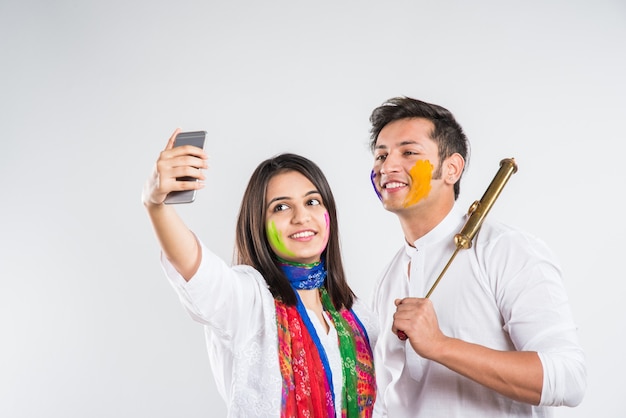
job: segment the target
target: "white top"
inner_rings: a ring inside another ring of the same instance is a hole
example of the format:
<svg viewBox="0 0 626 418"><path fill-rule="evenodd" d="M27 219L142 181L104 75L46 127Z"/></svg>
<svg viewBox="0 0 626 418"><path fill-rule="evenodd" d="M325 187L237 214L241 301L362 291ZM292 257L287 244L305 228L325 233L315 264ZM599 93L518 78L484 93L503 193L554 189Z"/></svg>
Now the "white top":
<svg viewBox="0 0 626 418"><path fill-rule="evenodd" d="M267 417L275 418L280 416L282 379L279 369L277 331L274 300L261 274L250 266L229 266L200 242L202 253L202 261L196 273L187 283L162 254L161 263L166 274L184 306L193 319L204 325L209 358L218 390L226 403L229 418ZM336 338L320 334L320 339L329 357L333 374L333 386L341 391L343 379L340 362L337 372L337 360L331 360L339 354L337 337L331 321L327 321ZM377 322L368 306L356 299L353 309L366 329L373 347L378 335ZM315 314L310 319L317 326L321 326ZM337 408L340 408L341 396L337 396ZM334 343L334 348L329 345Z"/></svg>
<svg viewBox="0 0 626 418"><path fill-rule="evenodd" d="M335 400L335 406L336 418L341 418L343 379L343 375L341 355L338 342L338 335L333 323L326 312L323 312L323 316L329 328L328 334L313 310L306 309L308 316L313 324L319 339L325 351L332 376L333 389Z"/></svg>
<svg viewBox="0 0 626 418"><path fill-rule="evenodd" d="M375 351L378 392L374 416L395 418L414 417L478 417L551 417L553 409L546 407L560 405L575 406L582 400L586 387L586 370L584 354L578 342L576 326L572 318L560 271L553 255L541 241L522 232L501 224L485 220L470 249L460 250L431 296L441 329L445 335L499 350L537 351L543 367L543 389L539 406L515 402L436 363L419 357L407 341L401 341L391 331L395 308L394 299L406 297L424 297L455 251L454 235L461 231L467 216L455 209L432 231L415 242L414 247L404 245L383 272L375 288L373 306L381 321L381 332ZM410 281L406 273L411 261Z"/></svg>

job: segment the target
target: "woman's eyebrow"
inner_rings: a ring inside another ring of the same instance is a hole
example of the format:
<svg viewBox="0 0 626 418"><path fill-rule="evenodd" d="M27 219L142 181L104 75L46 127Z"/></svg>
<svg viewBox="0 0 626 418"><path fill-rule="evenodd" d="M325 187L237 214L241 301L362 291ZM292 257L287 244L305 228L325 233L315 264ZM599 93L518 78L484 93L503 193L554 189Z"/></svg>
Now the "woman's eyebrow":
<svg viewBox="0 0 626 418"><path fill-rule="evenodd" d="M267 203L266 207L268 207L273 203L277 201L288 200L292 199L291 198L287 196L279 196L272 199Z"/></svg>
<svg viewBox="0 0 626 418"><path fill-rule="evenodd" d="M267 207L268 207L273 203L277 201L289 200L293 199L291 197L287 196L277 196L272 199L267 203ZM321 195L321 194L318 190L314 189L304 194L304 197L309 196L315 194Z"/></svg>

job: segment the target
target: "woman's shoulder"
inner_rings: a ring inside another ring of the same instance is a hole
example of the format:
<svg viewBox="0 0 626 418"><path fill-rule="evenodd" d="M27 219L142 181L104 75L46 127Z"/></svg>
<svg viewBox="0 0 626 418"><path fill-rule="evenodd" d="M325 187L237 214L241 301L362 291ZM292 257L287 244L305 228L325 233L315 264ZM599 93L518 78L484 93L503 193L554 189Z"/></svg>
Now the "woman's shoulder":
<svg viewBox="0 0 626 418"><path fill-rule="evenodd" d="M258 270L253 267L249 265L234 265L230 267L235 273L242 276L246 276L260 283L265 287L267 287L267 283L262 275Z"/></svg>

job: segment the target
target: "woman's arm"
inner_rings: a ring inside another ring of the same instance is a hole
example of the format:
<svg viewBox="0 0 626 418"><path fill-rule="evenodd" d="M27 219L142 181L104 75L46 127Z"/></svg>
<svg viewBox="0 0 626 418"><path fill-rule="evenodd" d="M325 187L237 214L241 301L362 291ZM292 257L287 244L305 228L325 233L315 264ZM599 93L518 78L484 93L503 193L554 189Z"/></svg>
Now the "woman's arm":
<svg viewBox="0 0 626 418"><path fill-rule="evenodd" d="M142 200L150 219L158 241L165 256L186 280L190 280L198 268L201 258L201 251L194 235L179 216L173 206L164 204L165 198L169 192L174 191L199 189L204 187L204 175L202 170L207 168L207 156L202 149L190 145L174 147L175 137L181 131L177 128L169 139L165 148L160 154L153 171L146 182L142 194ZM200 181L177 181L176 178L185 176L192 177Z"/></svg>

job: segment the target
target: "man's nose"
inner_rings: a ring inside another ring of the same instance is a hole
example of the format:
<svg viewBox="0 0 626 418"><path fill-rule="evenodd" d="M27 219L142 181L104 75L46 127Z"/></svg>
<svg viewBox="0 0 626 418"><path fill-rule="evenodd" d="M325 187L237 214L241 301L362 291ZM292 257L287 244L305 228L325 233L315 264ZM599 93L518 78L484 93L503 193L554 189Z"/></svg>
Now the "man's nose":
<svg viewBox="0 0 626 418"><path fill-rule="evenodd" d="M386 174L399 171L400 164L399 159L397 156L393 155L390 153L381 164L380 171L382 174Z"/></svg>

